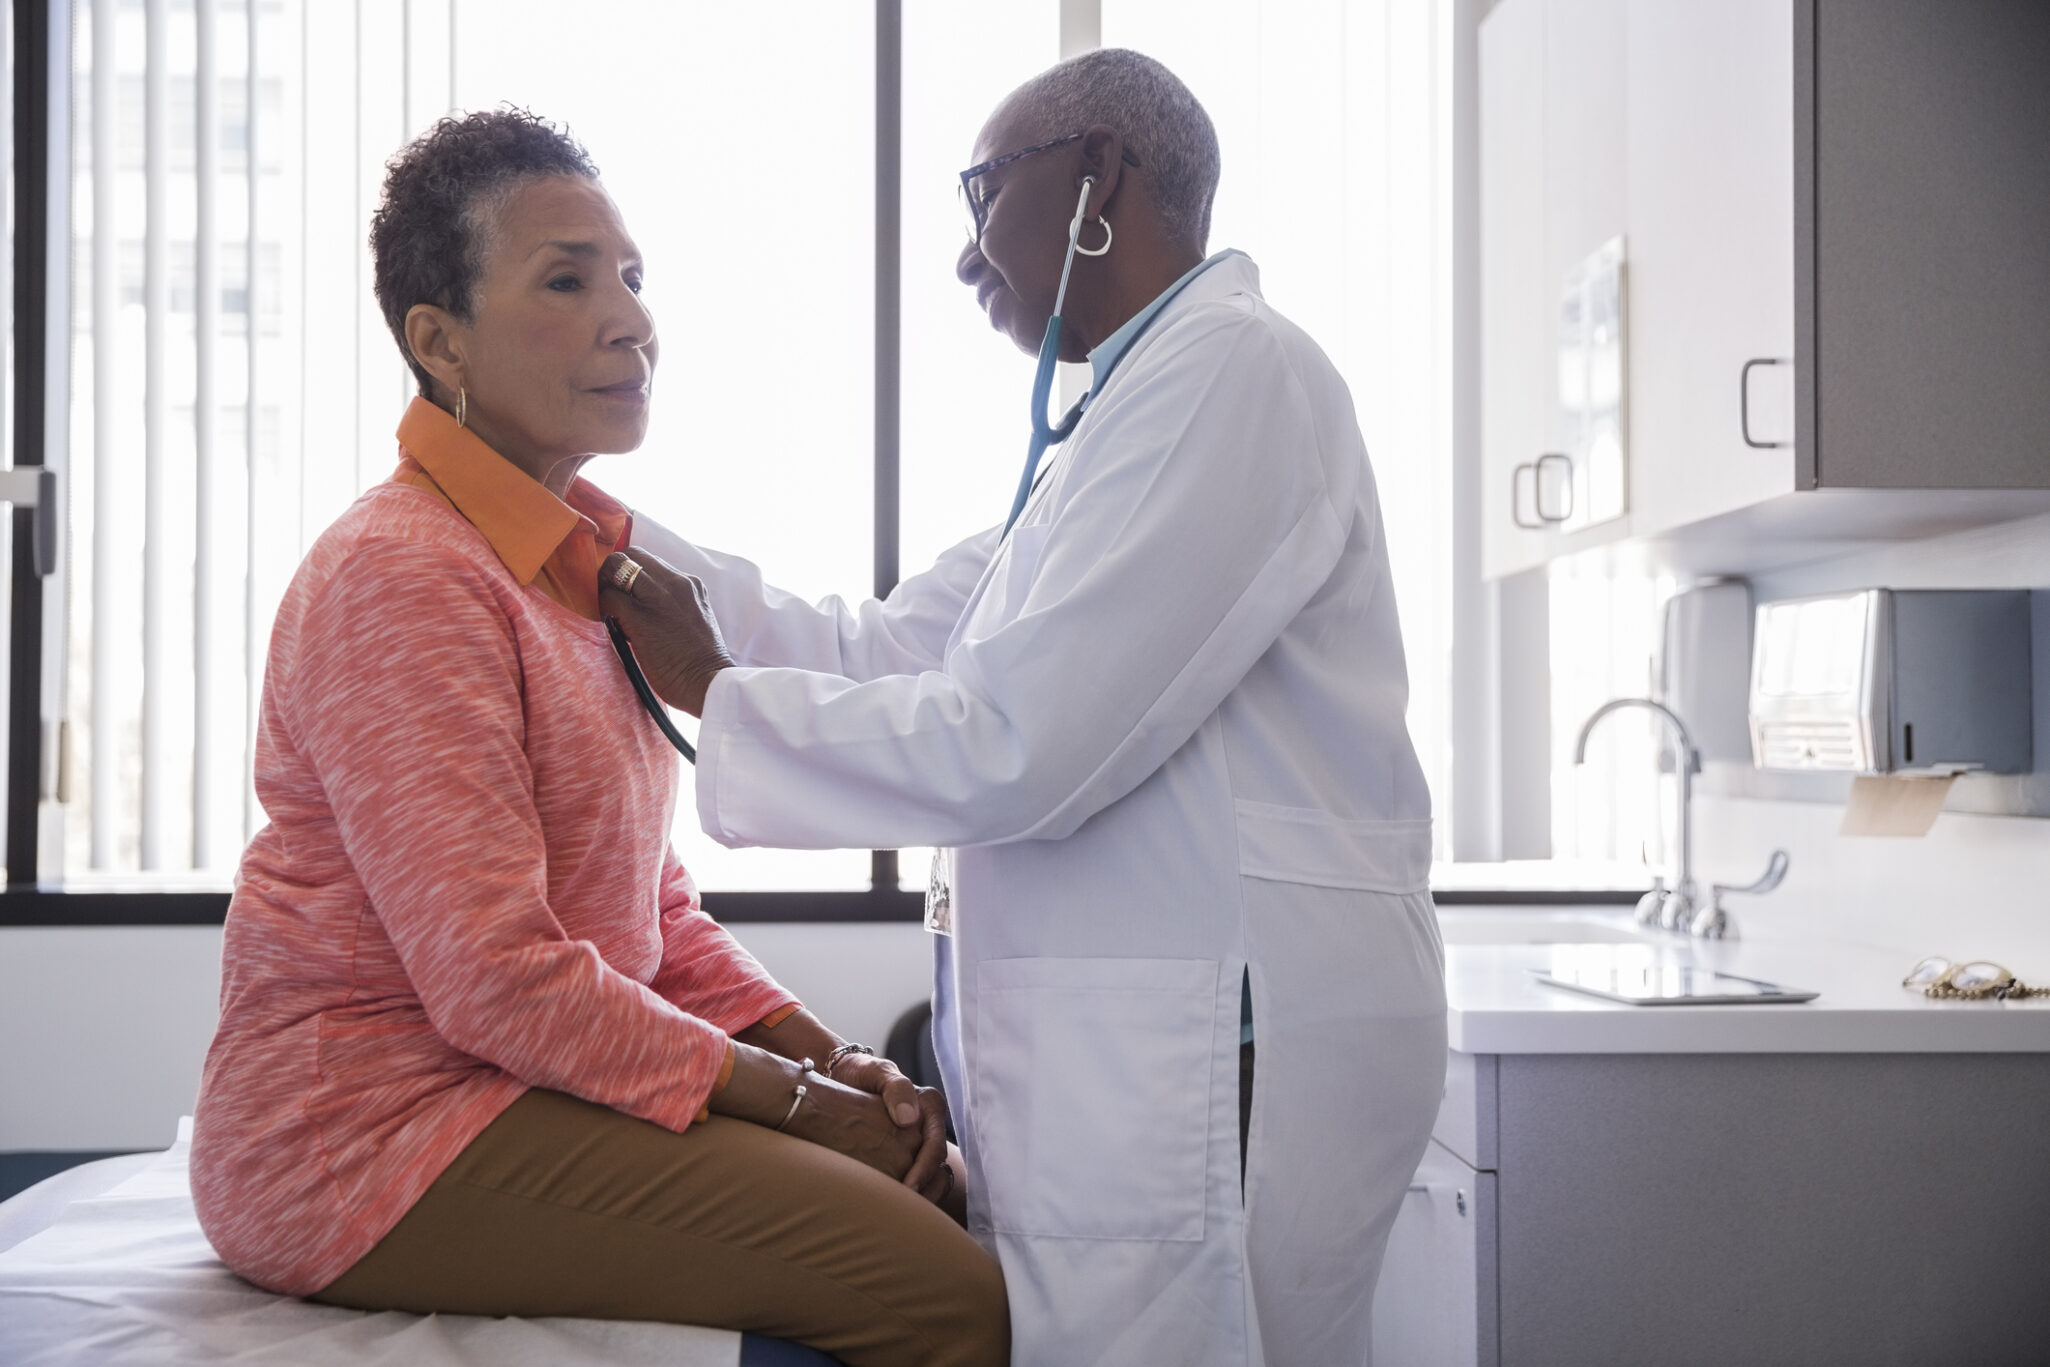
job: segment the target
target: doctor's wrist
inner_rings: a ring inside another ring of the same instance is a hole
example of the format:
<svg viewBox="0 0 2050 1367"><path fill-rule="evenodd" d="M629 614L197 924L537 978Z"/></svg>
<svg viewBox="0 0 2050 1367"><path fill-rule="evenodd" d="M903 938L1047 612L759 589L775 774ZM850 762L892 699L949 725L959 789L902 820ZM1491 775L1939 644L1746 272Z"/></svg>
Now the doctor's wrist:
<svg viewBox="0 0 2050 1367"><path fill-rule="evenodd" d="M673 704L694 717L702 718L706 700L711 684L717 675L735 664L729 656L695 666L685 673L678 687L679 696L673 699Z"/></svg>

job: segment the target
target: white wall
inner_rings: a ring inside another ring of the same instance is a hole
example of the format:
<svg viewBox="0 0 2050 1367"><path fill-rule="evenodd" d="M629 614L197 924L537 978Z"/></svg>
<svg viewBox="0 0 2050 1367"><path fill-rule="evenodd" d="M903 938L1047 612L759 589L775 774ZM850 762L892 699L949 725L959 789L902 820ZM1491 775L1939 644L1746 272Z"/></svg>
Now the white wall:
<svg viewBox="0 0 2050 1367"><path fill-rule="evenodd" d="M1733 783L1712 773L1696 814L1699 861L1706 878L1745 883L1761 871L1772 848L1787 848L1793 867L1783 887L1767 898L1730 901L1741 927L1814 930L1899 953L1903 969L1928 954L1993 958L2033 982L2050 983L2050 819L2041 816L2050 787L2050 518L2038 517L1979 530L1863 551L1762 576L1752 585L1758 601L1860 588L2026 588L2036 590L2034 659L2036 773L2014 778L1966 776L1951 792L1947 810L1923 839L1840 838L1842 779L1745 773Z"/></svg>
<svg viewBox="0 0 2050 1367"><path fill-rule="evenodd" d="M217 927L30 929L0 930L0 1151L164 1148L174 1138L178 1116L189 1113L218 1008L220 931Z"/></svg>
<svg viewBox="0 0 2050 1367"><path fill-rule="evenodd" d="M124 928L0 930L0 1151L147 1149L169 1144L179 1116L190 1112L217 1011L221 933L218 927ZM900 1012L929 994L930 959L924 931L915 923L890 924L746 924L731 928L744 945L835 1030L881 1049L889 1027Z"/></svg>
<svg viewBox="0 0 2050 1367"><path fill-rule="evenodd" d="M1707 798L1696 813L1702 879L1741 884L1756 878L1774 848L1788 849L1792 866L1781 888L1764 898L1730 898L1726 903L1743 932L1817 934L1885 949L1899 956L1902 973L1925 955L1994 959L2033 983L2050 985L2050 819L1944 813L1927 837L1913 840L1839 837L1840 808L1834 804Z"/></svg>

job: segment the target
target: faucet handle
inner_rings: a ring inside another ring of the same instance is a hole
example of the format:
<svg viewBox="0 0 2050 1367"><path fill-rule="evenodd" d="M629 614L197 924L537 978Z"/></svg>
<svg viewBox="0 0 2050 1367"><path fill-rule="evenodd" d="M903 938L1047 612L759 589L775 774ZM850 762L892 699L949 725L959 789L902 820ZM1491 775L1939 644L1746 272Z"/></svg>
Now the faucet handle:
<svg viewBox="0 0 2050 1367"><path fill-rule="evenodd" d="M1790 866L1790 857L1784 849L1773 851L1764 873L1754 882L1744 885L1712 884L1709 903L1693 917L1689 928L1694 937L1708 939L1737 939L1736 923L1722 907L1722 898L1725 893L1744 895L1759 895L1771 892L1782 882Z"/></svg>
<svg viewBox="0 0 2050 1367"><path fill-rule="evenodd" d="M1696 914L1692 898L1686 886L1667 891L1661 900L1657 923L1661 928L1671 931L1687 931Z"/></svg>
<svg viewBox="0 0 2050 1367"><path fill-rule="evenodd" d="M1654 877L1651 887L1636 904L1634 915L1637 924L1652 927L1658 923L1660 911L1666 895L1666 884L1663 875Z"/></svg>
<svg viewBox="0 0 2050 1367"><path fill-rule="evenodd" d="M1790 866L1790 857L1784 849L1778 849L1772 852L1765 872L1754 882L1744 885L1712 884L1712 902L1724 893L1734 893L1742 895L1761 895L1775 890L1783 880Z"/></svg>
<svg viewBox="0 0 2050 1367"><path fill-rule="evenodd" d="M1732 940L1738 938L1735 920L1722 907L1719 894L1723 890L1719 888L1712 893L1710 903L1695 914L1688 928L1693 937L1711 940Z"/></svg>

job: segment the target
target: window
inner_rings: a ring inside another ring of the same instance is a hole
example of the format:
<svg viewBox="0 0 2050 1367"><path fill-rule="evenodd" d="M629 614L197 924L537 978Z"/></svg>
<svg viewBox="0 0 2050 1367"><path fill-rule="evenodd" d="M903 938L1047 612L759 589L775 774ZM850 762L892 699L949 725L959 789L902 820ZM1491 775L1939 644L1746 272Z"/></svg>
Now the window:
<svg viewBox="0 0 2050 1367"><path fill-rule="evenodd" d="M1413 0L1102 0L1102 42L1156 55L1188 83L1219 129L1222 177L1213 216L1211 248L1240 247L1259 265L1266 299L1320 342L1350 387L1381 497L1409 675L1409 727L1434 798L1436 857L1449 858L1452 824L1452 472L1452 4Z"/></svg>
<svg viewBox="0 0 2050 1367"><path fill-rule="evenodd" d="M412 386L371 296L365 240L386 157L447 109L512 102L566 123L590 149L649 261L649 295L664 333L658 404L645 448L592 466L593 479L682 533L755 558L775 581L810 596L862 597L888 565L911 571L1004 513L1024 451L1032 361L991 330L953 274L960 240L954 186L984 117L1009 88L1094 38L1151 50L1186 77L1218 121L1226 166L1211 245L1246 247L1261 265L1268 297L1325 344L1352 387L1380 482L1409 652L1413 728L1443 814L1450 809L1450 349L1449 4L998 0L963 8L940 0L781 0L767 5L605 0L601 22L564 27L548 0L54 0L57 101L51 193L68 227L62 342L54 348L46 457L64 481L64 556L55 575L12 596L43 605L41 800L29 840L9 843L40 885L79 890L223 889L261 813L248 779L268 622L306 547L357 494L391 470L392 433ZM678 845L707 889L848 890L870 885L865 853L725 852L699 833L688 800L679 810ZM899 327L878 316L877 232L897 232ZM879 443L878 373L902 395L894 442ZM902 194L878 207L879 145L896 161ZM878 115L901 79L899 137L880 145ZM901 46L879 51L879 11L901 17ZM905 852L903 884L923 885L923 854ZM804 490L800 515L779 495Z"/></svg>
<svg viewBox="0 0 2050 1367"><path fill-rule="evenodd" d="M866 598L873 577L875 12L840 0L782 0L774 5L679 5L670 0L607 0L602 24L559 25L556 0L493 0L488 10L460 8L456 106L482 109L508 101L568 124L589 150L648 262L645 291L663 341L648 439L639 452L596 460L586 474L614 495L689 538L754 559L773 582L807 597ZM700 832L687 790L674 831L679 854L704 888L855 889L869 886L870 856L858 851L725 850ZM813 516L791 516L794 490Z"/></svg>

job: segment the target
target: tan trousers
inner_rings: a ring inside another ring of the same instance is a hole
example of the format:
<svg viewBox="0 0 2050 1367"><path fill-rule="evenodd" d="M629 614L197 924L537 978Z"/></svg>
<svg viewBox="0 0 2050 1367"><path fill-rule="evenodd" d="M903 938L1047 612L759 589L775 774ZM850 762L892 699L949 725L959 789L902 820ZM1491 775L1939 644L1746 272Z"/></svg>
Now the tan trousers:
<svg viewBox="0 0 2050 1367"><path fill-rule="evenodd" d="M680 1134L558 1092L528 1091L474 1140L382 1241L313 1299L349 1307L524 1317L567 1316L674 1322L746 1331L808 1344L857 1367L1002 1367L1008 1356L1007 1304L998 1265L973 1239L927 1201L873 1170L826 1148L756 1125L716 1116Z"/></svg>

